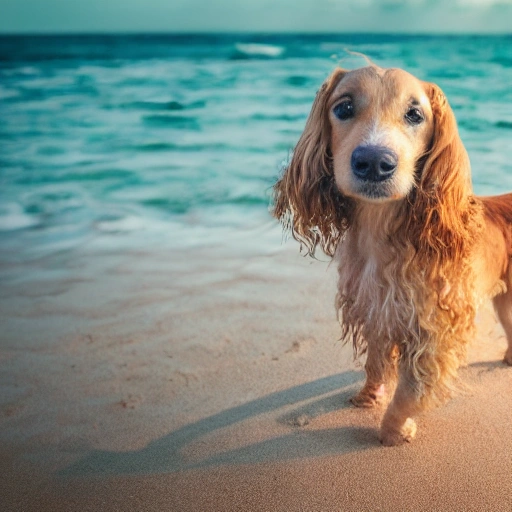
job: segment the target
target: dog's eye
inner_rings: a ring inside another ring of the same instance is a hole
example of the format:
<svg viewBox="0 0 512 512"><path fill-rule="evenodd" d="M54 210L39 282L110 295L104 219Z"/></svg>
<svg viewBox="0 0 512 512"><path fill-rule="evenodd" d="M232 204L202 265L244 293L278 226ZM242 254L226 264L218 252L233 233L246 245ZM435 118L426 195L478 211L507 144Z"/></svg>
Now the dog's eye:
<svg viewBox="0 0 512 512"><path fill-rule="evenodd" d="M352 102L349 98L336 105L333 109L333 112L336 117L341 120L346 120L354 116L354 107Z"/></svg>
<svg viewBox="0 0 512 512"><path fill-rule="evenodd" d="M405 119L412 125L417 125L424 121L424 117L422 113L422 111L415 107L411 107L407 112L405 115Z"/></svg>

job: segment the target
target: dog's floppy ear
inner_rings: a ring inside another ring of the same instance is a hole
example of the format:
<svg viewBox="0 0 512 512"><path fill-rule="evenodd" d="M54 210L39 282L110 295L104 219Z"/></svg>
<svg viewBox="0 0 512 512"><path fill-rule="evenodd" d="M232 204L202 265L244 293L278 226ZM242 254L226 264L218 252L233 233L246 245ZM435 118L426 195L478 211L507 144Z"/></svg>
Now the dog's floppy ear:
<svg viewBox="0 0 512 512"><path fill-rule="evenodd" d="M469 227L469 218L474 205L472 199L470 165L467 153L459 136L455 117L444 94L436 84L425 83L426 92L430 99L433 116L434 130L430 148L419 171L419 182L412 198L412 214L409 218L409 229L416 232L416 241L419 245L419 250L437 258L453 260L462 256Z"/></svg>
<svg viewBox="0 0 512 512"><path fill-rule="evenodd" d="M474 247L483 228L483 216L480 203L474 199L471 187L470 166L468 155L459 136L455 117L441 89L434 84L424 83L425 89L430 100L434 123L432 139L428 151L418 162L417 183L410 196L404 214L405 222L396 234L407 239L404 244L401 240L401 246L412 245L415 250L409 277L414 284L410 288L414 294L416 307L421 313L418 317L418 337L408 340L407 351L416 352L412 367L417 380L422 382L428 392L423 404L442 402L452 394L457 369L464 358L467 344L474 334L475 302L475 278L471 259L474 253Z"/></svg>
<svg viewBox="0 0 512 512"><path fill-rule="evenodd" d="M430 148L420 164L418 183L410 198L405 225L401 230L416 250L416 268L421 269L419 276L422 290L431 290L433 295L422 294L425 310L428 301L437 305L431 311L441 310L445 313L426 315L421 328L427 328L436 333L437 342L444 345L445 360L438 361L440 374L454 373L457 364L452 356L445 356L451 350L455 354L461 353L472 332L475 312L473 296L474 290L474 276L470 262L474 246L483 227L481 206L472 194L469 158L458 133L456 120L446 98L438 86L427 83L425 87L430 99L433 114L434 130ZM449 361L454 362L448 369Z"/></svg>
<svg viewBox="0 0 512 512"><path fill-rule="evenodd" d="M337 189L334 179L330 146L331 131L328 114L328 101L334 89L346 72L338 67L326 80L317 94L304 130L294 150L291 161L274 188L274 215L284 224L285 228L290 228L294 237L306 246L309 255L313 255L318 244L325 253L332 256L339 240L347 228L351 204Z"/></svg>

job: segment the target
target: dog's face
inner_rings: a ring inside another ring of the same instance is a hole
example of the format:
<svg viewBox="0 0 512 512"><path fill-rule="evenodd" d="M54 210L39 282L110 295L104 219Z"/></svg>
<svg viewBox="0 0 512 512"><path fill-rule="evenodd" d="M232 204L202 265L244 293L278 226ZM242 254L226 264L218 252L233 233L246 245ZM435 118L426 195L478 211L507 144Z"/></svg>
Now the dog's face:
<svg viewBox="0 0 512 512"><path fill-rule="evenodd" d="M402 208L387 210L405 214L403 228L414 247L438 247L442 240L442 248L452 246L453 232L462 229L456 211L468 208L468 199L472 194L470 165L468 155L458 134L456 119L442 90L435 84L421 81L400 69L383 69L372 65L352 71L336 68L324 82L317 94L303 132L295 147L292 158L281 179L276 183L274 215L292 229L294 237L304 243L311 255L319 244L327 255L333 255L344 234L353 224L356 217L367 204L399 203Z"/></svg>
<svg viewBox="0 0 512 512"><path fill-rule="evenodd" d="M413 188L419 160L429 148L433 135L433 114L424 83L401 69L382 69L375 66L370 66L345 73L330 95L328 107L331 136L330 146L336 184L343 195L368 201L387 201L405 198Z"/></svg>

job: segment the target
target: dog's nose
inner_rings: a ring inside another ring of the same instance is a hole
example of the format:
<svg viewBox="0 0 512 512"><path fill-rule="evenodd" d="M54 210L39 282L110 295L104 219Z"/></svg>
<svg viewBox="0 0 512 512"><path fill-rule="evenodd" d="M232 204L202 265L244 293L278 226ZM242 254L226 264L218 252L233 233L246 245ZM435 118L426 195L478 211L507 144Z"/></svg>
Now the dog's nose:
<svg viewBox="0 0 512 512"><path fill-rule="evenodd" d="M351 159L351 167L353 172L358 178L370 181L383 181L391 177L396 169L398 162L398 158L395 152L386 147L367 145L369 146L359 146L353 151Z"/></svg>

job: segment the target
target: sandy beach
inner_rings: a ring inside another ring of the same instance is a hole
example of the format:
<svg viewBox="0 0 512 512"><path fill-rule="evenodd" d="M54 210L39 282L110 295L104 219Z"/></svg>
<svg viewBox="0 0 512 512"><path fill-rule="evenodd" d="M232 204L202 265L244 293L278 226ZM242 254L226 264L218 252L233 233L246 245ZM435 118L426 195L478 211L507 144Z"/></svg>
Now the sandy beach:
<svg viewBox="0 0 512 512"><path fill-rule="evenodd" d="M257 240L258 234L246 234L237 252L218 245L190 250L168 251L149 246L140 251L80 249L27 263L2 265L0 354L1 416L0 491L3 511L376 511L508 511L512 509L512 370L500 363L506 342L489 306L479 313L479 336L470 352L469 365L460 374L470 390L445 406L418 417L418 438L411 444L396 448L382 448L377 437L381 411L353 409L347 401L363 382L361 363L353 362L351 348L341 344L333 304L336 270L326 262L301 257L296 243L281 244L275 228L275 249L257 249L248 240Z"/></svg>

